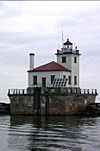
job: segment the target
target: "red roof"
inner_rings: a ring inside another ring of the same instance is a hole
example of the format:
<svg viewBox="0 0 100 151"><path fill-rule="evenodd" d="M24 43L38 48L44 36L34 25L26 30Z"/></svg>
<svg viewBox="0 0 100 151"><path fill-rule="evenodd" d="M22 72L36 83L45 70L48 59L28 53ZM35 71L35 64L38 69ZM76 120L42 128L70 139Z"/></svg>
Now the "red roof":
<svg viewBox="0 0 100 151"><path fill-rule="evenodd" d="M33 69L28 71L28 72L32 72L43 71L65 71L70 72L72 71L59 64L54 61L51 62L43 65L42 65L38 67L34 68Z"/></svg>
<svg viewBox="0 0 100 151"><path fill-rule="evenodd" d="M68 38L67 41L64 43L62 44L66 45L70 45L74 44L70 42Z"/></svg>

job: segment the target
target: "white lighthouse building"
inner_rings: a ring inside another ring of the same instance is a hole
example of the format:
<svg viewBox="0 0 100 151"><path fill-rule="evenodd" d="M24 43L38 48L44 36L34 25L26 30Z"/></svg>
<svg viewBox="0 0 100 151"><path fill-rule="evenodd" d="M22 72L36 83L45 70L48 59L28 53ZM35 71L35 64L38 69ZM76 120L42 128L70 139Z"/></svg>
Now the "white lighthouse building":
<svg viewBox="0 0 100 151"><path fill-rule="evenodd" d="M62 87L72 87L79 88L79 56L80 56L79 51L76 46L74 50L73 47L73 43L69 41L69 39L68 38L66 42L65 42L60 50L57 50L56 54L57 58L57 62L53 61L46 64L42 65L38 67L34 67L34 55L36 54L32 53L30 55L30 68L28 72L28 87Z"/></svg>
<svg viewBox="0 0 100 151"><path fill-rule="evenodd" d="M79 53L79 49L78 51L76 46L74 50L73 47L73 43L70 42L68 38L67 40L64 44L63 42L63 48L60 49L62 50L57 50L57 55L56 53L57 57L57 63L58 63L65 67L65 68L69 68L67 69L71 70L71 74L68 78L68 85L70 85L72 87L79 87L79 58L80 54Z"/></svg>

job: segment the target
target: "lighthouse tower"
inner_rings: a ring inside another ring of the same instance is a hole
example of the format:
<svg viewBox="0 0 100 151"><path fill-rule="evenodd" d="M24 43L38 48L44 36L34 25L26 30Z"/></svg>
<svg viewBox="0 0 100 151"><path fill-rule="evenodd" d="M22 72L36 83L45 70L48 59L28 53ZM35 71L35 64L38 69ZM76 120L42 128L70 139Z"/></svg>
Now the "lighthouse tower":
<svg viewBox="0 0 100 151"><path fill-rule="evenodd" d="M61 50L57 50L57 54L56 52L57 58L57 63L58 63L63 66L69 69L70 71L71 69L71 74L68 78L68 86L71 87L79 87L79 56L80 56L79 51L76 46L74 50L73 47L73 43L68 40L70 39L67 39L67 41L65 43L64 42L62 47Z"/></svg>

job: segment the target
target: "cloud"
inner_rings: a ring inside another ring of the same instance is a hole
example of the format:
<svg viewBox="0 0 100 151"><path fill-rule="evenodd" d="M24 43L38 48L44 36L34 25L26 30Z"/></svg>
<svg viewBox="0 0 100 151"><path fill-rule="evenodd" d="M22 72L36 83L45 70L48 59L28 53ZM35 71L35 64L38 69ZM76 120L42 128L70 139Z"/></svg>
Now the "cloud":
<svg viewBox="0 0 100 151"><path fill-rule="evenodd" d="M56 60L56 56L54 54L59 45L62 46L62 41L61 32L63 28L64 34L64 42L68 36L75 46L77 45L80 50L82 54L80 58L81 66L81 86L83 87L88 86L92 87L96 87L100 90L99 82L100 82L99 64L100 56L100 25L99 27L100 22L99 17L100 19L100 2L98 1L55 1L47 1L49 2L44 1L40 2L41 1L1 1L0 4L0 68L2 72L0 76L0 85L2 85L2 95L6 98L6 92L8 87L23 87L27 85L27 72L29 64L29 53L34 51L35 55L35 67L41 64L46 63L52 60Z"/></svg>

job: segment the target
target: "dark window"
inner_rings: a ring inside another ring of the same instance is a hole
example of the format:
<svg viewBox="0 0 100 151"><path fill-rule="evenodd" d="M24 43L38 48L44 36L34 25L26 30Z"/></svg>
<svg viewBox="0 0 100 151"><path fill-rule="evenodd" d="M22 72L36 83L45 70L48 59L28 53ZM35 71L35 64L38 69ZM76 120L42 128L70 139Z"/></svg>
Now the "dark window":
<svg viewBox="0 0 100 151"><path fill-rule="evenodd" d="M68 84L71 85L71 76L68 76Z"/></svg>
<svg viewBox="0 0 100 151"><path fill-rule="evenodd" d="M77 76L74 76L74 85L77 85Z"/></svg>
<svg viewBox="0 0 100 151"><path fill-rule="evenodd" d="M77 63L77 57L74 57L74 63Z"/></svg>
<svg viewBox="0 0 100 151"><path fill-rule="evenodd" d="M37 85L37 76L33 76L33 85Z"/></svg>
<svg viewBox="0 0 100 151"><path fill-rule="evenodd" d="M52 85L55 78L55 75L51 75L51 83Z"/></svg>
<svg viewBox="0 0 100 151"><path fill-rule="evenodd" d="M66 63L66 57L62 57L62 63Z"/></svg>
<svg viewBox="0 0 100 151"><path fill-rule="evenodd" d="M63 78L66 78L66 75L63 75Z"/></svg>

